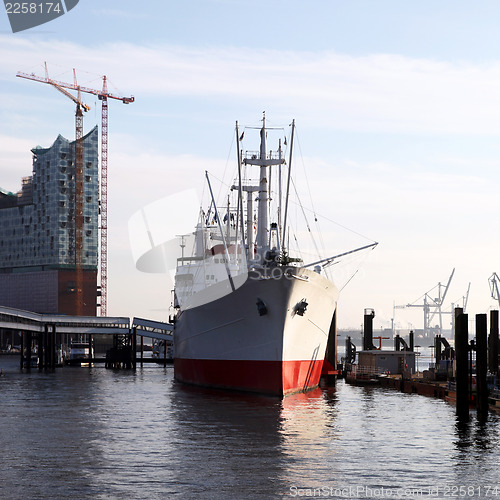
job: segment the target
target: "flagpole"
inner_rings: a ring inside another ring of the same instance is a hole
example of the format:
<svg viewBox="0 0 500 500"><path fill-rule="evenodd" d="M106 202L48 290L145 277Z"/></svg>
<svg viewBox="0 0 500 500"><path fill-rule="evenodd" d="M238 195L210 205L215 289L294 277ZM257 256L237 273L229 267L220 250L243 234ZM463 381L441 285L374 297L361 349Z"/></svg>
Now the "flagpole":
<svg viewBox="0 0 500 500"><path fill-rule="evenodd" d="M244 223L243 208L242 185L241 163L240 140L238 124L238 121L236 121L236 140L237 146L238 168L238 199L241 206L240 214L241 226L241 237L244 248L245 246L245 236Z"/></svg>

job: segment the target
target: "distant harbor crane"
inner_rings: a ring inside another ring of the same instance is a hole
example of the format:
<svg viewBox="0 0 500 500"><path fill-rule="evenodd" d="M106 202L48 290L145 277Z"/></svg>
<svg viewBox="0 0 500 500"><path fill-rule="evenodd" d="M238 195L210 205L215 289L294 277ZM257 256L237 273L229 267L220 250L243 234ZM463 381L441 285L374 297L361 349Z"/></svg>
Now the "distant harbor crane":
<svg viewBox="0 0 500 500"><path fill-rule="evenodd" d="M498 284L500 282L500 278L498 276L496 272L493 272L488 281L489 281L490 289L491 293L491 297L498 302L500 308L500 294Z"/></svg>
<svg viewBox="0 0 500 500"><path fill-rule="evenodd" d="M455 271L454 267L446 285L441 284L441 282L423 295L423 304L416 304L414 303L403 305L394 306L394 309L411 308L423 308L424 316L424 335L427 336L431 335L436 329L440 331L436 332L441 334L442 330L442 315L447 313L442 311L442 307ZM439 317L439 324L434 328L431 327L432 321L437 314ZM433 298L430 294L437 288L438 290L438 296Z"/></svg>

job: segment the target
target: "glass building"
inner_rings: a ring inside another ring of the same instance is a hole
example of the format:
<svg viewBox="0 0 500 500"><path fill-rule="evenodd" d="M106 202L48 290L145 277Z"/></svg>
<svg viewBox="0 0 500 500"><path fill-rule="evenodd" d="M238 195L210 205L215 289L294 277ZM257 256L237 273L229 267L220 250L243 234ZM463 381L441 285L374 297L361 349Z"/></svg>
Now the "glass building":
<svg viewBox="0 0 500 500"><path fill-rule="evenodd" d="M43 313L77 314L76 301L76 256L75 247L77 239L75 224L75 141L71 142L59 135L50 148L32 148L33 158L32 176L22 178L22 188L15 194L0 189L0 305L18 308ZM83 218L81 259L83 300L82 314L95 316L97 307L98 231L99 199L98 158L98 131L97 126L83 137L83 177L82 202Z"/></svg>

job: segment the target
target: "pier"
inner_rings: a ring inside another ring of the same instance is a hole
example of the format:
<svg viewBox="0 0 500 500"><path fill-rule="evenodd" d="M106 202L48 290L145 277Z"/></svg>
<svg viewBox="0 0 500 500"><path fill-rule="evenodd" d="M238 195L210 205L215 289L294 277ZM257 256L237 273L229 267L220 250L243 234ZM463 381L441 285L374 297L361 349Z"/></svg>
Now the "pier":
<svg viewBox="0 0 500 500"><path fill-rule="evenodd" d="M405 393L417 394L443 399L456 406L456 416L462 420L469 420L470 408L476 408L478 419L485 420L489 411L500 411L500 395L498 375L499 369L498 345L499 341L498 310L490 310L490 331L488 336L487 325L487 314L476 314L475 319L475 338L469 341L468 316L460 307L454 310L454 348L441 334L434 337L434 362L422 373L415 371L415 360L418 353L414 353L413 331L409 336L409 345L397 334L394 339L395 347L394 351L384 350L373 345L373 329L372 324L375 314L372 309L365 310L363 338L363 350L357 353L350 337L346 337L346 356L343 360L343 369L347 382L359 385L377 385L382 387L395 389ZM355 364L356 353L358 360Z"/></svg>
<svg viewBox="0 0 500 500"><path fill-rule="evenodd" d="M79 343L87 346L88 354L74 359L66 359L65 364L89 364L104 362L108 368L124 368L135 369L138 361L141 365L146 362L167 362L166 349L167 342L173 339L173 324L140 318L116 317L67 316L63 315L41 314L7 307L0 307L0 329L19 333L21 337L20 354L20 368L29 370L33 368L52 370L63 363L57 351L59 346L65 345L67 348L75 337L85 336L86 340ZM163 341L165 352L162 360L144 358L144 337ZM93 355L93 340L96 335L113 335L113 346L107 352L105 358ZM140 359L137 358L137 336L140 336Z"/></svg>

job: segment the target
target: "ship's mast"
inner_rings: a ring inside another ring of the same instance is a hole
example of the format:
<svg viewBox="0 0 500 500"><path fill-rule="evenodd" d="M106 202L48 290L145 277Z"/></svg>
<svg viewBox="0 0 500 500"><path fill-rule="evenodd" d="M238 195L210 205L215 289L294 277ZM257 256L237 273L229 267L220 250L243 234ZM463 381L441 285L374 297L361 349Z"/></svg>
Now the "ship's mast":
<svg viewBox="0 0 500 500"><path fill-rule="evenodd" d="M291 139L290 150L290 154L288 168L288 172L287 185L285 199L285 206L283 228L283 233L282 237L283 245L285 245L286 239L287 220L288 210L288 206L290 186L291 174L292 160L293 146L295 126L295 120L293 120L292 123ZM289 251L289 246L290 245L286 244L286 250Z"/></svg>
<svg viewBox="0 0 500 500"><path fill-rule="evenodd" d="M268 170L266 162L267 151L265 121L265 115L264 113L263 121L263 125L260 132L261 139L260 146L260 159L264 161L260 162L259 188L258 203L258 216L257 237L256 235L258 249L260 249L259 253L264 254L268 250L269 234L269 197L268 174Z"/></svg>
<svg viewBox="0 0 500 500"><path fill-rule="evenodd" d="M260 170L258 198L258 210L257 233L256 239L257 247L257 258L262 264L269 249L269 235L270 231L269 212L269 194L268 167L283 164L285 160L280 157L272 159L272 155L267 156L266 137L267 131L265 123L265 112L262 120L263 124L260 133L261 139L259 155L253 155L249 158L244 159L244 164L259 166Z"/></svg>

